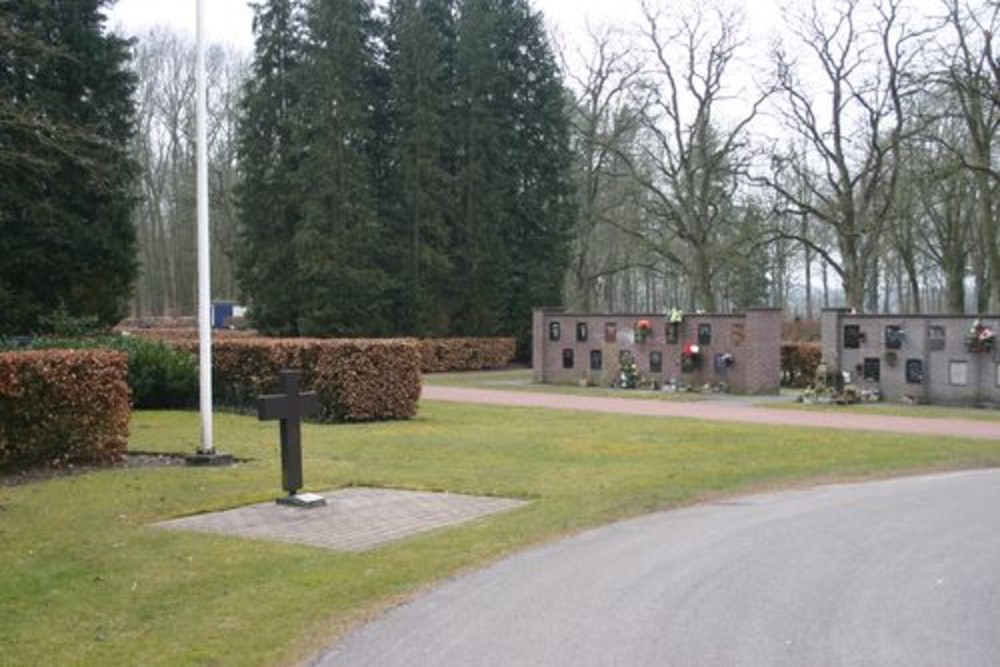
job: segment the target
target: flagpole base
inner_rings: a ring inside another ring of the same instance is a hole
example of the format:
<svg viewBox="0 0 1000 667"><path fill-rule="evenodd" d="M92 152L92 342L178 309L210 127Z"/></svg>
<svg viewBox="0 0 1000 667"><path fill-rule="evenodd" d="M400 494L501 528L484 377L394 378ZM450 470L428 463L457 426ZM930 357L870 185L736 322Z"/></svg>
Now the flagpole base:
<svg viewBox="0 0 1000 667"><path fill-rule="evenodd" d="M185 457L187 465L195 467L216 467L229 466L235 464L235 459L232 454L218 453L219 452L205 453L200 452Z"/></svg>

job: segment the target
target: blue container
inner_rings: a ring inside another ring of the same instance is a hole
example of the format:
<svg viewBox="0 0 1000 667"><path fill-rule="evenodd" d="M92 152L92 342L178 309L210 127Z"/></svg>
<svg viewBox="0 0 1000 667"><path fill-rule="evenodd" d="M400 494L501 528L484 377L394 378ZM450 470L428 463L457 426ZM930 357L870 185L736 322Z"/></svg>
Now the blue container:
<svg viewBox="0 0 1000 667"><path fill-rule="evenodd" d="M211 327L217 329L222 329L226 328L226 322L233 316L234 308L234 302L220 301L218 302L212 302L211 313Z"/></svg>

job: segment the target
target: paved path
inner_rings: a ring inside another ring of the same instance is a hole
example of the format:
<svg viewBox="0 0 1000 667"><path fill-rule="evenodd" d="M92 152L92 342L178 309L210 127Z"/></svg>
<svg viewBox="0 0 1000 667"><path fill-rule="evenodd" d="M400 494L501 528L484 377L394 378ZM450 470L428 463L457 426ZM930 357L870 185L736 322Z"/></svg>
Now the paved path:
<svg viewBox="0 0 1000 667"><path fill-rule="evenodd" d="M487 569L453 581L357 631L316 663L325 667L544 667L681 667L698 666L759 667L848 665L853 666L1000 666L1000 471L976 471L761 495L656 514L608 526L514 556Z"/></svg>
<svg viewBox="0 0 1000 667"><path fill-rule="evenodd" d="M990 439L1000 439L1000 421L985 421L908 417L815 411L773 409L735 404L730 402L703 401L675 402L670 401L590 397L577 395L470 389L424 385L422 399L495 405L606 412L635 415L690 418L703 420L775 425L800 426L924 435L934 435Z"/></svg>

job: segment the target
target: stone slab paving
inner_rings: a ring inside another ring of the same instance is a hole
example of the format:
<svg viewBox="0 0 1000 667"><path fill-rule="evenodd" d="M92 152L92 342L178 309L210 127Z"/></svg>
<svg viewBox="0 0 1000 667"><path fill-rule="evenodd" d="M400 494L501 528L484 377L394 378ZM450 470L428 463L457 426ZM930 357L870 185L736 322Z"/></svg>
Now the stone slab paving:
<svg viewBox="0 0 1000 667"><path fill-rule="evenodd" d="M181 518L155 524L164 529L213 533L299 544L344 551L362 551L439 528L453 526L523 506L527 502L513 499L371 488L351 488L320 493L328 501L326 506L308 509L290 507L269 502L241 508Z"/></svg>
<svg viewBox="0 0 1000 667"><path fill-rule="evenodd" d="M1000 422L945 418L933 418L799 410L773 409L718 401L682 402L606 397L591 397L575 395L458 388L425 384L422 390L422 400L442 401L518 407L532 407L563 410L604 412L655 417L679 417L699 420L826 428L914 435L931 435L1000 440Z"/></svg>

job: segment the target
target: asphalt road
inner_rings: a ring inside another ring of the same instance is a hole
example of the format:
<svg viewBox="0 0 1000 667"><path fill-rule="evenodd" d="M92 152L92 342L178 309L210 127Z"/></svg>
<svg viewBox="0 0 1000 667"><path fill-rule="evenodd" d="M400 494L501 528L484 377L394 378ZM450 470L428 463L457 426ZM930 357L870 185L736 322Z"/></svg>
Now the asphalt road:
<svg viewBox="0 0 1000 667"><path fill-rule="evenodd" d="M656 514L598 529L508 558L486 569L452 581L354 632L316 661L321 666L587 667L892 665L948 667L1000 666L1000 470L906 478L874 483L839 485L741 498Z"/></svg>

